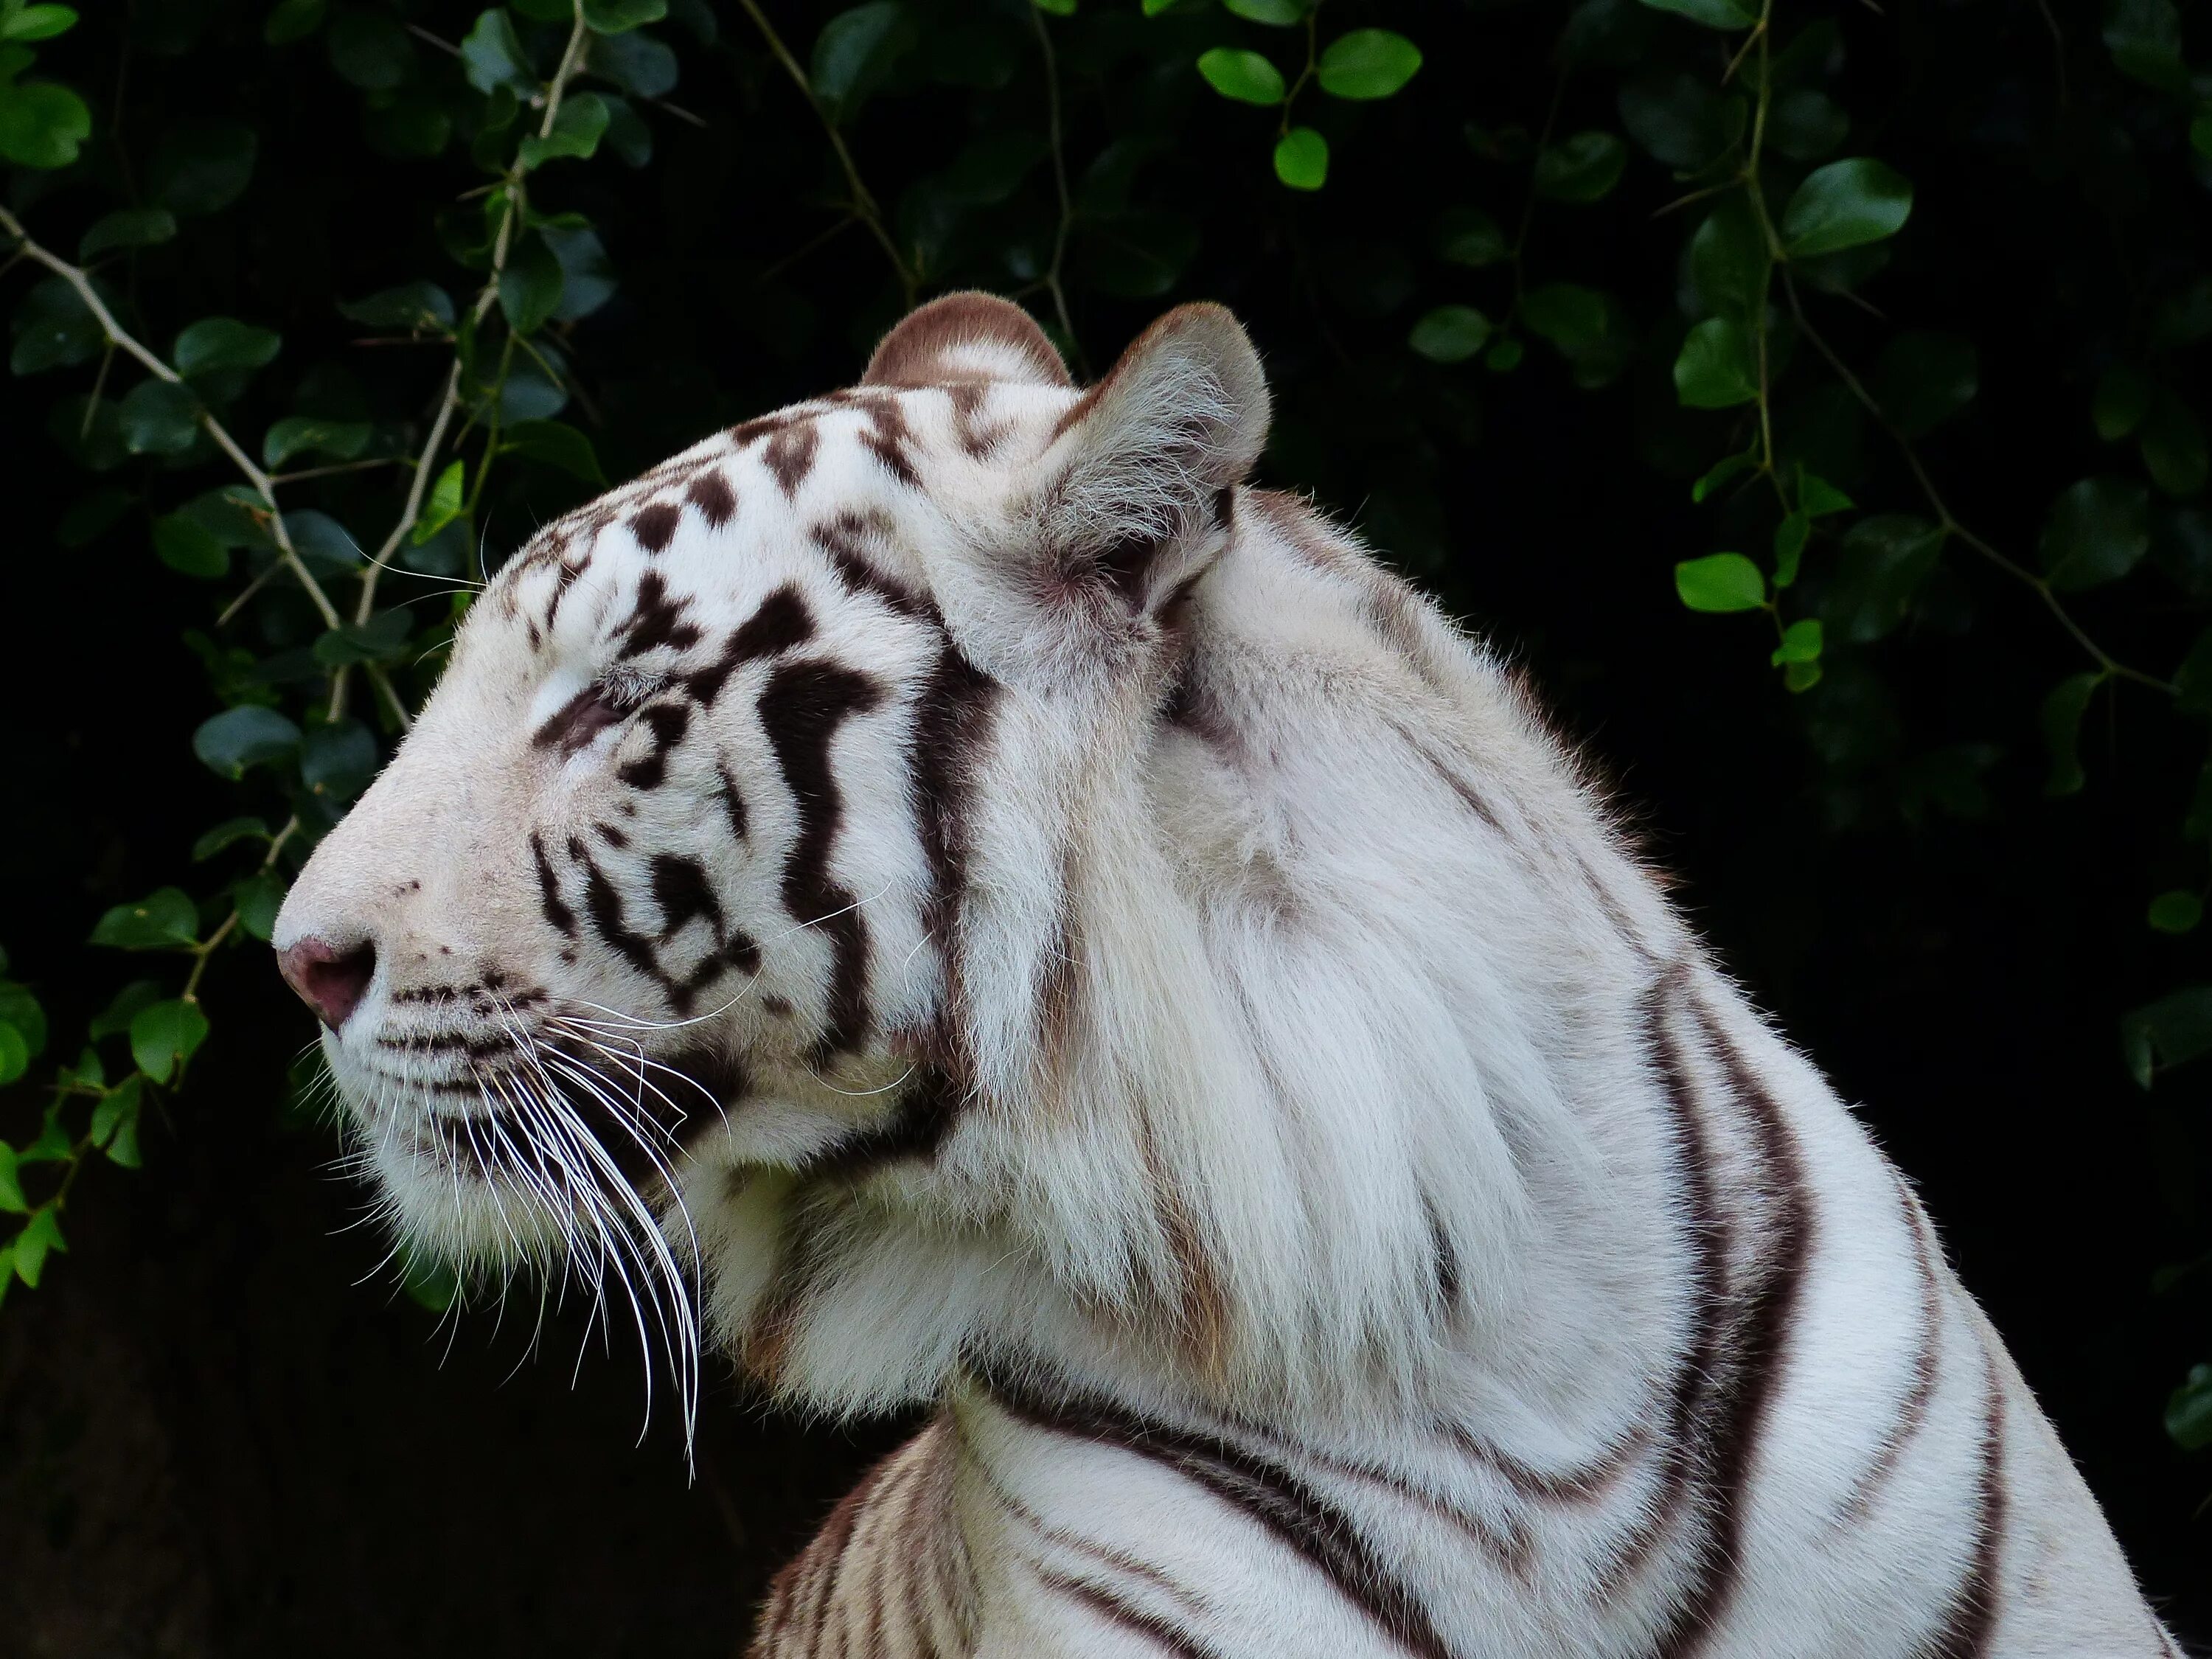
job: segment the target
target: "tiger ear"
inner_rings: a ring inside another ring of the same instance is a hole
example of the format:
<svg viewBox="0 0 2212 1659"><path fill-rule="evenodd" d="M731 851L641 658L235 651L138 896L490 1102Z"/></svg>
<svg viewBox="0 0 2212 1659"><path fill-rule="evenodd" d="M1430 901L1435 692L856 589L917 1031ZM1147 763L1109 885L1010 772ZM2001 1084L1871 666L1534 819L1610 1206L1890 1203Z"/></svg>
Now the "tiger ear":
<svg viewBox="0 0 2212 1659"><path fill-rule="evenodd" d="M1065 388L1073 384L1061 357L1041 329L1019 306L987 292L968 291L943 295L914 310L886 334L872 355L861 383L869 386L908 387L1012 381Z"/></svg>
<svg viewBox="0 0 2212 1659"><path fill-rule="evenodd" d="M1129 346L1105 378L1070 410L1042 464L1054 473L1038 503L1044 541L1068 574L1090 565L1137 611L1149 611L1195 571L1194 562L1218 550L1197 545L1222 520L1227 490L1247 479L1264 447L1269 427L1269 395L1260 359L1247 333L1227 309L1212 303L1182 305L1158 319Z"/></svg>

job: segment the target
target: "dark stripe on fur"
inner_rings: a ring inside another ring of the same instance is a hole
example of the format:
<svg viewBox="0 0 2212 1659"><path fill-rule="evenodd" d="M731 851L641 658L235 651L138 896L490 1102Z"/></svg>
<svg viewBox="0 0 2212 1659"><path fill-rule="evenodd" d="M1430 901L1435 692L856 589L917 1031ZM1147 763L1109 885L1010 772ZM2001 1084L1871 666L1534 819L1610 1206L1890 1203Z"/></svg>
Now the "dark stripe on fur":
<svg viewBox="0 0 2212 1659"><path fill-rule="evenodd" d="M577 933L576 917L562 896L556 875L546 854L541 835L533 830L530 836L530 844L541 895L541 909L549 923L564 937L574 938Z"/></svg>
<svg viewBox="0 0 2212 1659"><path fill-rule="evenodd" d="M671 594L659 571L648 569L640 576L632 613L618 632L622 643L617 656L625 659L661 647L684 651L699 641L702 636L698 628L685 619L690 601Z"/></svg>
<svg viewBox="0 0 2212 1659"><path fill-rule="evenodd" d="M805 1163L802 1171L809 1180L856 1181L893 1162L933 1159L957 1118L957 1086L938 1067L922 1066L900 1097L896 1106L886 1121L852 1135Z"/></svg>
<svg viewBox="0 0 2212 1659"><path fill-rule="evenodd" d="M823 1028L813 1051L819 1064L859 1044L869 1024L866 1000L866 926L852 894L830 875L830 855L842 821L843 801L830 758L833 738L847 718L877 707L882 697L881 687L866 675L823 660L811 659L782 664L773 672L759 702L760 720L797 809L799 830L783 874L781 896L800 926L819 927L831 944L833 961Z"/></svg>
<svg viewBox="0 0 2212 1659"><path fill-rule="evenodd" d="M714 662L684 677L683 683L694 699L711 706L731 676L745 663L773 657L796 647L812 637L814 627L811 614L795 586L787 583L770 592L753 615L731 634Z"/></svg>
<svg viewBox="0 0 2212 1659"><path fill-rule="evenodd" d="M652 503L641 508L632 516L629 527L641 548L649 554L656 554L664 550L672 540L681 521L681 507L674 502L664 501Z"/></svg>
<svg viewBox="0 0 2212 1659"><path fill-rule="evenodd" d="M1987 1399L1980 1450L1977 1526L1973 1553L1942 1625L1917 1652L1914 1659L1980 1659L1988 1653L1996 1622L2000 1550L2008 1513L2008 1496L2003 1475L2005 1401L1998 1361L1990 1355L1985 1358Z"/></svg>
<svg viewBox="0 0 2212 1659"><path fill-rule="evenodd" d="M1049 1589L1082 1605L1103 1622L1144 1639L1177 1659L1219 1659L1216 1650L1166 1620L1125 1600L1104 1586L1040 1565L1036 1570L1039 1581Z"/></svg>
<svg viewBox="0 0 2212 1659"><path fill-rule="evenodd" d="M829 556L847 588L854 593L869 595L898 614L920 620L937 621L936 609L927 598L884 573L868 558L865 544L871 534L885 534L889 520L873 522L849 511L826 523L814 526L809 534Z"/></svg>
<svg viewBox="0 0 2212 1659"><path fill-rule="evenodd" d="M1684 1659L1700 1651L1714 1634L1740 1579L1743 1522L1749 1483L1769 1404L1779 1381L1814 1237L1813 1215L1802 1163L1778 1103L1751 1070L1741 1049L1709 1011L1700 1008L1700 1027L1720 1061L1733 1102L1747 1114L1759 1157L1765 1215L1763 1245L1748 1284L1739 1291L1741 1310L1731 1322L1725 1367L1713 1373L1702 1458L1707 1518L1692 1585L1654 1650L1656 1659Z"/></svg>
<svg viewBox="0 0 2212 1659"><path fill-rule="evenodd" d="M1897 1468L1905 1449L1926 1419L1939 1373L1942 1310L1942 1291L1927 1221L1901 1175L1893 1171L1905 1226L1911 1236L1920 1291L1919 1322L1911 1366L1911 1381L1894 1420L1838 1516L1838 1527L1866 1520L1879 1492Z"/></svg>
<svg viewBox="0 0 2212 1659"><path fill-rule="evenodd" d="M986 1389L1011 1415L1048 1431L1121 1449L1152 1459L1218 1498L1295 1551L1399 1644L1423 1659L1450 1659L1451 1651L1417 1596L1362 1538L1350 1517L1330 1504L1288 1468L1216 1437L1176 1427L1137 1415L1109 1401L1065 1393L1048 1394L1012 1380L985 1380Z"/></svg>
<svg viewBox="0 0 2212 1659"><path fill-rule="evenodd" d="M931 882L921 911L923 927L939 953L944 977L944 1027L953 1035L964 1029L964 987L958 921L966 891L970 848L969 818L976 762L988 740L1000 686L974 665L947 638L915 704L911 736L913 808ZM958 1068L965 1057L955 1052L945 1056Z"/></svg>

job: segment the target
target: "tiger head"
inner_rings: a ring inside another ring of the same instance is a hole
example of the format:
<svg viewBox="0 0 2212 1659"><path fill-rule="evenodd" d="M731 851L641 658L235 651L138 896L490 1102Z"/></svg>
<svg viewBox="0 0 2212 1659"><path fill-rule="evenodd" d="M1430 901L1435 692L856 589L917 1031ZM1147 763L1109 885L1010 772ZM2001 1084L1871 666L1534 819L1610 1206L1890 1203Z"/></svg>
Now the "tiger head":
<svg viewBox="0 0 2212 1659"><path fill-rule="evenodd" d="M1315 1287L1386 1269L1433 1300L1440 1261L1476 1259L1459 1218L1514 1205L1431 1158L1451 1196L1419 1193L1410 1153L1376 1154L1355 1072L1396 1064L1387 1042L1331 1058L1304 1107L1267 1072L1329 1010L1290 1006L1226 960L1299 927L1327 953L1327 905L1300 916L1299 837L1341 836L1273 805L1268 681L1291 672L1344 752L1307 757L1353 790L1378 760L1346 711L1415 709L1468 653L1431 613L1295 502L1242 489L1266 439L1269 398L1254 348L1226 311L1188 305L1162 318L1088 391L1017 307L962 294L915 312L878 348L860 385L724 431L540 532L472 605L440 684L383 775L311 856L276 924L282 970L322 1021L321 1043L362 1164L415 1246L500 1273L554 1256L630 1290L641 1331L670 1331L696 1382L695 1292L722 1340L771 1386L837 1409L925 1396L980 1346L1045 1340L1102 1355L1149 1346L1201 1376L1358 1346L1359 1329L1402 1318L1392 1298L1358 1289L1314 1315ZM1310 1236L1294 1195L1318 1161L1380 1193L1358 1242ZM1398 807L1358 831L1379 867L1401 854L1449 872L1420 812ZM1351 964L1334 1015L1385 991Z"/></svg>

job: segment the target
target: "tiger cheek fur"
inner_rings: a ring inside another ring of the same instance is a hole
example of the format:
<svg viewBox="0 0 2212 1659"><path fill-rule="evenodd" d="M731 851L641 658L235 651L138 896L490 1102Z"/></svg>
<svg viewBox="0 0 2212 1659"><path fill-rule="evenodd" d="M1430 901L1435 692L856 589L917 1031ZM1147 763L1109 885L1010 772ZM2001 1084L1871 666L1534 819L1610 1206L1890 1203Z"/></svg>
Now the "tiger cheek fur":
<svg viewBox="0 0 2212 1659"><path fill-rule="evenodd" d="M2094 1506L1911 1194L1816 1073L1771 1031L1677 917L1513 677L1304 503L1249 488L1269 404L1252 345L1218 307L1171 312L1086 390L1017 307L967 294L925 306L887 336L860 385L721 432L538 534L474 603L445 678L392 765L302 871L276 929L287 975L312 1004L362 1164L416 1243L497 1274L557 1260L620 1291L690 1404L708 1334L787 1401L836 1413L933 1404L930 1425L848 1498L770 1595L756 1652L1689 1659L1690 1656L2172 1655Z"/></svg>

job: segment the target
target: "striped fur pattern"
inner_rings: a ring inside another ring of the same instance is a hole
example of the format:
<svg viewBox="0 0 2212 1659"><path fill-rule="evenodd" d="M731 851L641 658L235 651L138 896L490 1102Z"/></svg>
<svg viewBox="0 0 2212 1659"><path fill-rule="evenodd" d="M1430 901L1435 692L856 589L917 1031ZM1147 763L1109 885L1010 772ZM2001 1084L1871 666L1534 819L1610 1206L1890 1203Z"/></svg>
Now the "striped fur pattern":
<svg viewBox="0 0 2212 1659"><path fill-rule="evenodd" d="M543 532L473 608L446 678L390 769L315 854L279 918L278 939L374 953L374 981L325 1045L366 1167L410 1237L465 1263L564 1262L696 1380L693 1316L784 1401L828 1414L932 1405L930 1425L843 1502L769 1599L757 1655L1691 1659L2176 1655L2006 1351L1955 1279L1915 1196L1812 1067L1765 1025L1673 912L1510 673L1302 502L1246 484L1267 428L1267 389L1243 331L1215 307L1170 313L1087 391L1014 307L963 295L924 307L887 338L861 386L724 432Z"/></svg>

